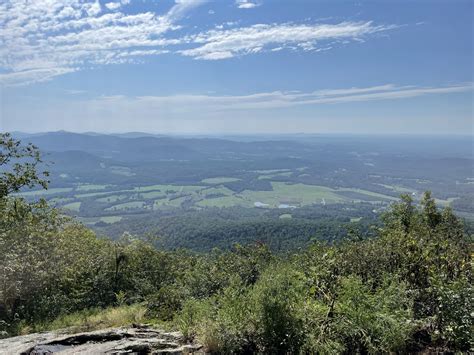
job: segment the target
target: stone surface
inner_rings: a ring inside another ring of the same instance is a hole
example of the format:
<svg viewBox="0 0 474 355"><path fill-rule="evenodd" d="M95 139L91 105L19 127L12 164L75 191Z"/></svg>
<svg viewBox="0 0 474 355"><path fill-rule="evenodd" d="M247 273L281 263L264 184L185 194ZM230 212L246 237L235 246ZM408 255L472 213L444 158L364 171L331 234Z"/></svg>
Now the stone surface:
<svg viewBox="0 0 474 355"><path fill-rule="evenodd" d="M186 344L181 334L176 332L172 333L162 331L145 326L136 326L124 328L112 328L89 332L73 334L68 334L63 331L58 331L25 335L0 340L0 354L28 354L35 355L58 354L64 355L75 354L204 354L201 346L194 344Z"/></svg>

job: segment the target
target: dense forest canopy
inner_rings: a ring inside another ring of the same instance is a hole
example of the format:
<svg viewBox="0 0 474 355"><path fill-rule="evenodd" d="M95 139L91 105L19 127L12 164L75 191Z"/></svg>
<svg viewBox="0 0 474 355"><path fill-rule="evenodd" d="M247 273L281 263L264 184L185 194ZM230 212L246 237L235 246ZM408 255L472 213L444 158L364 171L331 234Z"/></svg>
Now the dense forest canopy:
<svg viewBox="0 0 474 355"><path fill-rule="evenodd" d="M66 217L43 200L29 201L14 193L24 187L47 186L47 173L38 173L36 167L42 156L36 147L22 144L4 133L0 137L0 332L4 337L48 328L56 319L79 312L115 307L140 306L149 321L180 330L186 338L199 340L209 351L229 353L370 353L424 351L472 351L473 307L472 236L466 234L462 222L449 207L440 210L429 192L425 193L419 204L415 204L409 195L402 195L401 200L393 203L378 221L365 228L348 230L332 241L311 241L303 248L275 254L266 243L246 240L246 245L236 244L228 250L217 249L199 254L182 249L159 250L153 236L124 235L114 239L102 238L74 219Z"/></svg>

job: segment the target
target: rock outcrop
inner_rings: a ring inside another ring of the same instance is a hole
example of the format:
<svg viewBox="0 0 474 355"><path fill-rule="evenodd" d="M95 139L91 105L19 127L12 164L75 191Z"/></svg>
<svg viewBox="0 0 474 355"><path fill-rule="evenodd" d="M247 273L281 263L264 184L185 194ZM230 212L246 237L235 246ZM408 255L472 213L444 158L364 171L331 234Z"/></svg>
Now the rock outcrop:
<svg viewBox="0 0 474 355"><path fill-rule="evenodd" d="M10 355L19 354L41 355L52 354L66 355L71 354L191 354L205 354L200 345L185 343L181 334L177 332L165 332L146 326L137 325L132 327L116 328L110 328L96 331L73 334L68 334L63 331L46 332L14 337L0 340L0 354L6 354Z"/></svg>

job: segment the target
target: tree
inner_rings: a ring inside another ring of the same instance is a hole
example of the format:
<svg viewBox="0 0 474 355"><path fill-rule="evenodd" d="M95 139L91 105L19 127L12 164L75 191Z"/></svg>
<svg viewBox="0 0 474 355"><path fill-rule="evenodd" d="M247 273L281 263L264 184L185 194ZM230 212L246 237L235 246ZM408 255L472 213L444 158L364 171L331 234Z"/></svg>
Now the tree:
<svg viewBox="0 0 474 355"><path fill-rule="evenodd" d="M13 138L10 133L0 133L0 198L3 198L12 193L20 191L24 187L32 188L39 185L46 189L48 185L49 172L46 171L38 172L38 165L43 162L39 149L32 144L22 145L20 141Z"/></svg>

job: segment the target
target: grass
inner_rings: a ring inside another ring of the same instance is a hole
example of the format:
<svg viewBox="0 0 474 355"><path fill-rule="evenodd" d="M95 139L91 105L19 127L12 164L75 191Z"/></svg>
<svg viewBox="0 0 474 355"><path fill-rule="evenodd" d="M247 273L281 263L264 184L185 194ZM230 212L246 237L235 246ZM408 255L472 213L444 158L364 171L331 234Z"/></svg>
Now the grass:
<svg viewBox="0 0 474 355"><path fill-rule="evenodd" d="M181 207L181 205L188 197L186 196L182 196L184 197L180 197L172 199L159 199L154 201L153 208L155 210L168 207Z"/></svg>
<svg viewBox="0 0 474 355"><path fill-rule="evenodd" d="M32 326L25 326L20 333L25 334L32 332L47 331L67 328L70 333L96 330L105 328L131 325L133 323L140 323L145 321L146 306L139 304L127 305L118 307L114 307L103 309L90 309L58 317L54 321L43 324L39 324Z"/></svg>
<svg viewBox="0 0 474 355"><path fill-rule="evenodd" d="M218 194L222 194L228 196L230 196L234 194L235 193L231 190L223 186L215 186L217 187L213 187L206 189L201 190L197 193L204 196Z"/></svg>
<svg viewBox="0 0 474 355"><path fill-rule="evenodd" d="M231 207L235 206L254 207L257 201L269 205L268 208L277 208L281 203L299 207L312 204L327 204L348 202L353 200L360 201L391 201L398 200L394 197L361 189L346 188L334 189L329 187L296 183L288 183L280 181L270 181L273 191L258 191L246 190L238 194L221 184L228 182L237 181L241 179L230 177L216 177L201 180L208 185L181 185L161 184L141 186L117 191L107 191L110 185L105 185L84 183L78 184L76 188L56 188L48 190L31 191L26 193L35 196L39 194L53 194L66 193L71 191L76 192L75 199L59 200L60 196L52 196L58 204L63 204L63 208L76 212L80 212L81 204L77 199L89 198L94 197L98 203L115 204L103 211L111 211L142 210L146 212L151 206L146 202L152 200L154 210L181 207L184 201L189 201L194 204L196 208L205 207ZM270 179L289 176L294 173L288 169L275 169L273 170L261 170L259 179ZM107 223L114 223L118 221L119 216L115 216L111 219L103 220L99 217L84 222L88 224L94 224L100 221ZM393 185L393 190L404 189ZM441 204L448 204L452 201L441 201ZM343 193L354 193L353 197Z"/></svg>
<svg viewBox="0 0 474 355"><path fill-rule="evenodd" d="M19 193L22 196L39 196L50 195L72 191L72 188L52 188L45 190L46 189L40 190L28 191Z"/></svg>
<svg viewBox="0 0 474 355"><path fill-rule="evenodd" d="M323 199L327 203L331 203L342 202L346 200L344 197L337 195L333 189L327 187L321 186L301 184L287 184L283 182L271 182L274 191L255 191L245 190L242 194L243 198L253 202L258 201L269 204L272 207L278 207L278 205L282 203L303 205L307 205L317 203L321 203Z"/></svg>
<svg viewBox="0 0 474 355"><path fill-rule="evenodd" d="M140 195L140 198L147 199L157 198L159 197L166 196L166 193L163 191L158 190L156 191L152 191L138 194Z"/></svg>
<svg viewBox="0 0 474 355"><path fill-rule="evenodd" d="M221 184L225 183L238 181L242 179L237 178L227 177L213 177L215 178L211 178L203 179L202 182L208 184Z"/></svg>
<svg viewBox="0 0 474 355"><path fill-rule="evenodd" d="M201 200L195 204L202 207L220 207L218 208L226 207L239 206L237 205L243 206L250 207L254 206L252 205L247 201L237 197L238 196L232 195L234 196L225 196L214 198Z"/></svg>
<svg viewBox="0 0 474 355"><path fill-rule="evenodd" d="M58 204L64 204L70 202L74 200L74 198L61 198L57 197L48 200L49 203Z"/></svg>
<svg viewBox="0 0 474 355"><path fill-rule="evenodd" d="M365 195L383 200L388 200L395 201L399 200L398 198L391 196L365 190L361 189L353 188L341 188L335 191L346 191L358 193L364 195Z"/></svg>
<svg viewBox="0 0 474 355"><path fill-rule="evenodd" d="M202 186L186 185L149 185L147 186L136 187L135 186L134 191L144 192L153 191L159 191L163 193L170 192L176 193L187 192L191 192L199 190L203 188Z"/></svg>
<svg viewBox="0 0 474 355"><path fill-rule="evenodd" d="M401 186L393 185L381 184L377 184L379 185L396 192L401 193L411 193L416 192L416 190L407 188Z"/></svg>
<svg viewBox="0 0 474 355"><path fill-rule="evenodd" d="M261 175L257 178L260 180L271 179L281 177L289 177L294 173L290 171L291 172L281 172L273 174L265 175Z"/></svg>
<svg viewBox="0 0 474 355"><path fill-rule="evenodd" d="M108 203L116 202L122 200L126 199L129 197L126 195L113 195L109 196L96 199L97 202Z"/></svg>
<svg viewBox="0 0 474 355"><path fill-rule="evenodd" d="M111 224L117 222L118 222L123 219L122 218L121 216L103 216L105 217L100 217L100 221L101 221L105 223Z"/></svg>
<svg viewBox="0 0 474 355"><path fill-rule="evenodd" d="M143 201L130 201L132 202L127 202L120 204L115 205L111 207L104 209L107 211L126 210L129 209L135 209L142 208L145 206L145 202Z"/></svg>
<svg viewBox="0 0 474 355"><path fill-rule="evenodd" d="M91 192L93 193L76 194L75 197L78 198L83 198L99 196L106 195L110 193L111 192Z"/></svg>
<svg viewBox="0 0 474 355"><path fill-rule="evenodd" d="M352 199L338 194L338 192L345 191L357 193L362 196L367 196L367 199L390 200L397 200L397 198L361 189L351 189L347 188L341 189L334 189L323 186L300 184L289 184L282 182L272 181L273 190L269 191L256 191L246 190L239 195L231 194L225 194L228 196L201 200L195 204L202 207L221 207L244 206L252 207L256 201L265 203L274 208L281 204L285 204L301 206L320 203L325 203L329 204L349 201ZM202 190L202 194L208 190Z"/></svg>
<svg viewBox="0 0 474 355"><path fill-rule="evenodd" d="M81 184L76 187L76 191L84 191L99 190L103 190L109 187L109 185L88 184L87 184Z"/></svg>
<svg viewBox="0 0 474 355"><path fill-rule="evenodd" d="M272 169L268 170L253 170L250 172L254 172L262 174L269 174L283 172L288 172L291 170L289 169Z"/></svg>
<svg viewBox="0 0 474 355"><path fill-rule="evenodd" d="M72 211L77 212L81 211L80 210L81 202L71 202L73 203L69 203L62 206L62 208Z"/></svg>

